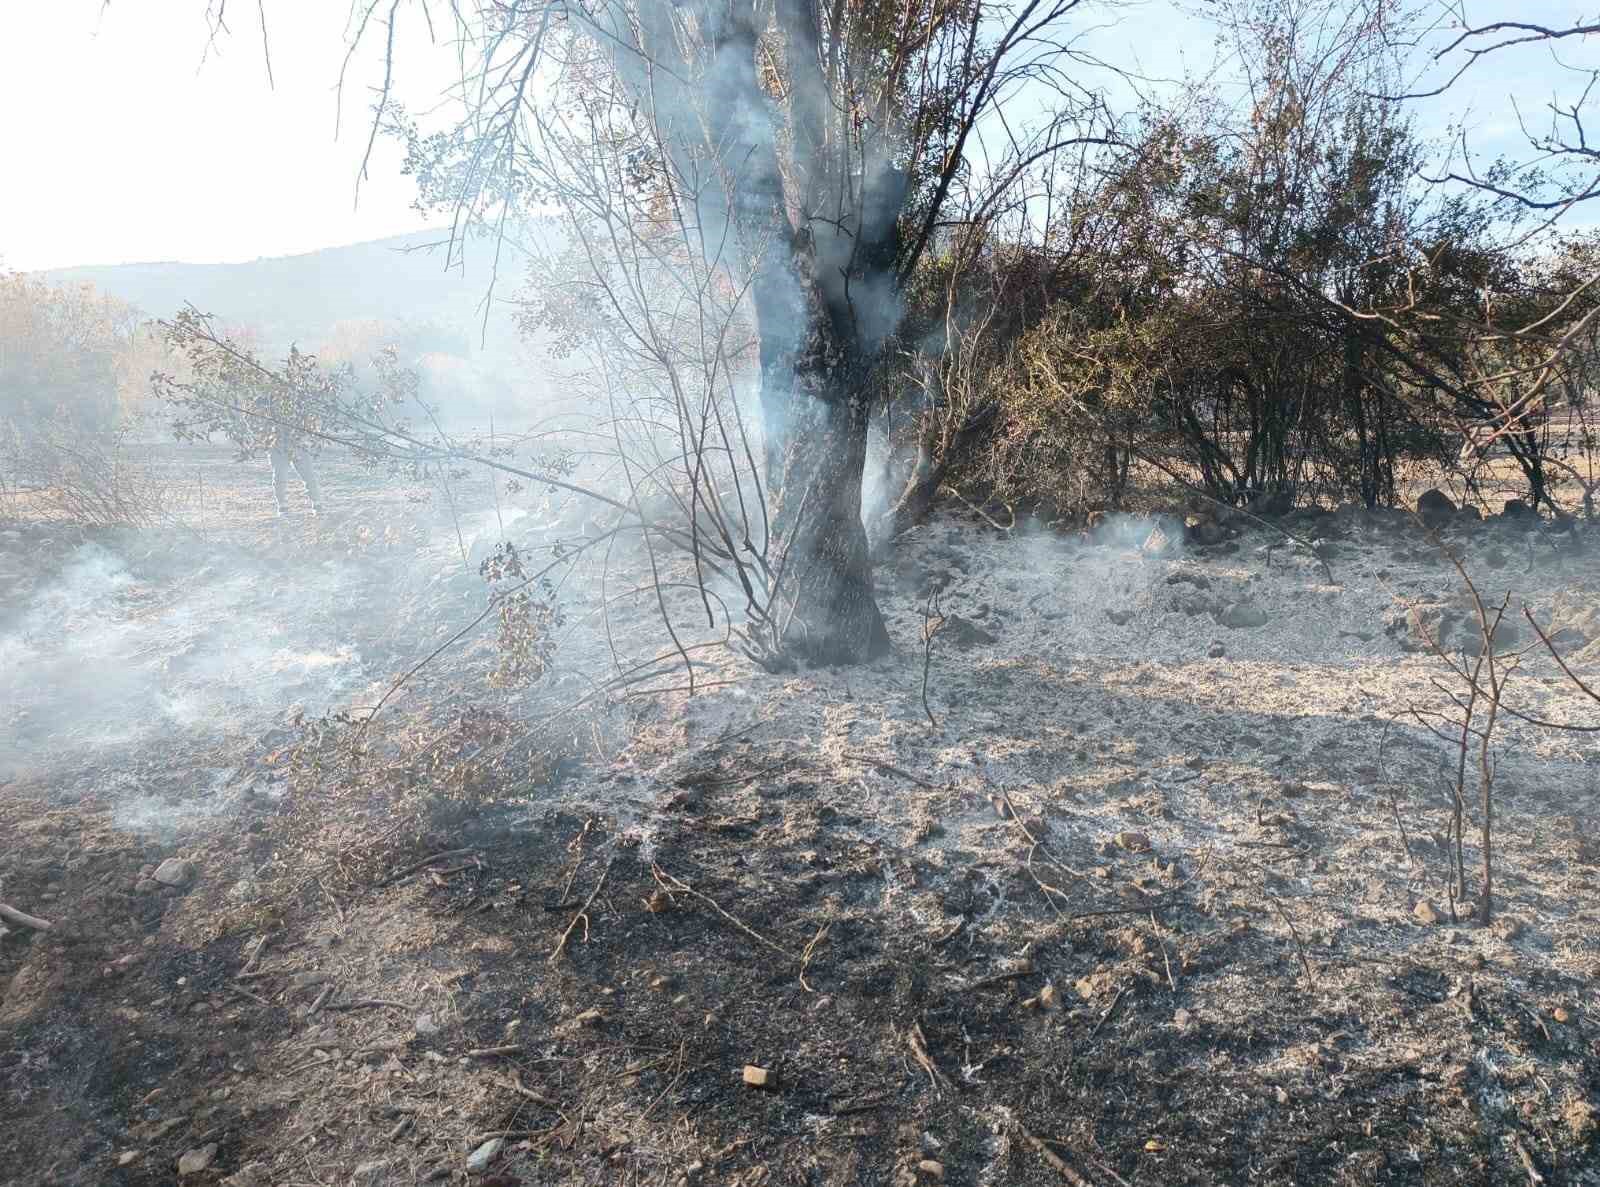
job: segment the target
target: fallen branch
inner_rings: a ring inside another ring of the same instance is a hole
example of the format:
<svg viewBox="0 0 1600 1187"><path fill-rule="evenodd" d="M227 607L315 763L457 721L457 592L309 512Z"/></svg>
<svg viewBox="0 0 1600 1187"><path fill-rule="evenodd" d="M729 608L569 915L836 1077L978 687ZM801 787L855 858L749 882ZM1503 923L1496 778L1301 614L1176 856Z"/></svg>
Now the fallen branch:
<svg viewBox="0 0 1600 1187"><path fill-rule="evenodd" d="M0 918L17 925L41 931L47 931L53 929L53 924L49 921L26 913L5 903L0 903Z"/></svg>
<svg viewBox="0 0 1600 1187"><path fill-rule="evenodd" d="M518 1094L543 1106L560 1111L559 1106L556 1102L526 1087L521 1081L520 1076L512 1080L504 1080L496 1078L494 1082L499 1086L507 1090Z"/></svg>
<svg viewBox="0 0 1600 1187"><path fill-rule="evenodd" d="M413 1008L406 1003L385 999L368 998L328 1004L326 1008L330 1010L339 1011L368 1008L392 1008L409 1011Z"/></svg>
<svg viewBox="0 0 1600 1187"><path fill-rule="evenodd" d="M1093 1187L1092 1183L1073 1168L1047 1145L1045 1141L1032 1133L1019 1123L1014 1123L1015 1130L1040 1156L1053 1169L1075 1187Z"/></svg>
<svg viewBox="0 0 1600 1187"><path fill-rule="evenodd" d="M386 887L436 862L470 855L476 852L475 848L468 847L445 851L437 853L413 863L393 873L382 885Z"/></svg>

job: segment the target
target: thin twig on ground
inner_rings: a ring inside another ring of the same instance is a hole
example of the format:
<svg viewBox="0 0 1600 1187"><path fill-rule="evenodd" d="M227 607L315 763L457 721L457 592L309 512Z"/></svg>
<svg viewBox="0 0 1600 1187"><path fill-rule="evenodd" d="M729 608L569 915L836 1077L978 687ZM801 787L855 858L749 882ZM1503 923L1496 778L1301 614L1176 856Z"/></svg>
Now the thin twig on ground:
<svg viewBox="0 0 1600 1187"><path fill-rule="evenodd" d="M240 968L239 972L235 975L236 979L243 979L252 975L252 971L258 961L270 938L270 934L262 934L254 943L245 964Z"/></svg>
<svg viewBox="0 0 1600 1187"><path fill-rule="evenodd" d="M806 972L818 949L831 930L831 924L821 926L817 932L807 944L801 954L801 966L798 976L799 984L808 992L816 992L805 980Z"/></svg>
<svg viewBox="0 0 1600 1187"><path fill-rule="evenodd" d="M728 922L765 947L798 964L800 958L757 932L728 912L708 896L694 889L664 870L658 864L652 864L652 873L663 889L669 893L683 893L704 902Z"/></svg>
<svg viewBox="0 0 1600 1187"><path fill-rule="evenodd" d="M588 911L604 886L615 859L614 852L603 870L594 888L579 909L560 937L546 964L554 966L559 960L566 948L570 937L581 921L583 925L585 942L588 938L589 924Z"/></svg>
<svg viewBox="0 0 1600 1187"><path fill-rule="evenodd" d="M1124 983L1118 990L1112 1001L1089 1034L1088 1038L1093 1039L1108 1021L1127 992L1129 986Z"/></svg>
<svg viewBox="0 0 1600 1187"><path fill-rule="evenodd" d="M1162 952L1166 975L1170 989L1175 993L1177 988L1170 961L1168 949L1160 932L1160 927L1153 911L1150 915L1150 920L1153 932L1156 936Z"/></svg>
<svg viewBox="0 0 1600 1187"><path fill-rule="evenodd" d="M907 1033L908 1047L914 1060L929 1078L936 1095L942 1095L942 1086L945 1078L936 1065L927 1049L926 1040L919 1023L913 1022Z"/></svg>
<svg viewBox="0 0 1600 1187"><path fill-rule="evenodd" d="M872 766L885 773L896 775L924 788L932 790L941 790L940 786L898 767L867 755L846 752L840 756L845 759Z"/></svg>
<svg viewBox="0 0 1600 1187"><path fill-rule="evenodd" d="M243 987L236 984L230 984L228 987L231 991L256 1002L264 1007L270 1007L271 1003L264 998Z"/></svg>
<svg viewBox="0 0 1600 1187"><path fill-rule="evenodd" d="M1315 989L1315 978L1304 945L1297 929L1279 900L1263 887L1262 892L1289 930L1294 941L1301 966L1305 976L1308 990Z"/></svg>
<svg viewBox="0 0 1600 1187"><path fill-rule="evenodd" d="M928 698L928 684L933 640L946 624L946 618L938 609L937 594L932 594L924 610L923 638L924 646L924 659L921 684L921 697L923 708L932 728L938 730L938 724L930 708Z"/></svg>

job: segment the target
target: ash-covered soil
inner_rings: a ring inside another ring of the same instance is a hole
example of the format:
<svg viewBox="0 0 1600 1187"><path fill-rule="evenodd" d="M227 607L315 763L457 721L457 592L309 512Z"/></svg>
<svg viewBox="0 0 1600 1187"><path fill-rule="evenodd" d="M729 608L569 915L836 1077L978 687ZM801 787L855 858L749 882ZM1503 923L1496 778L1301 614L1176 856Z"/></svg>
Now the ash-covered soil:
<svg viewBox="0 0 1600 1187"><path fill-rule="evenodd" d="M1434 540L1401 516L1299 515L1286 526L1323 544L1331 570L1259 527L1214 548L1155 547L1147 524L1109 528L1099 541L1013 531L949 513L900 541L879 574L896 655L868 667L771 676L717 656L698 689L600 701L555 751L482 768L500 719L463 716L463 705L582 699L583 680L559 661L537 696L458 691L486 651L453 652L449 676L396 703L423 740L402 762L350 777L271 709L240 700L227 736L162 729L120 748L31 760L0 788L0 900L53 919L49 933L16 928L0 942L1 1183L254 1184L667 1184L1600 1183L1600 898L1600 734L1559 733L1502 715L1494 733L1495 922L1477 924L1480 807L1465 808L1468 903L1451 901L1449 832L1457 750L1436 735L1461 688L1421 638L1476 650L1451 548L1494 608L1510 594L1508 705L1537 719L1600 726L1600 708L1557 669L1519 613L1526 603L1580 678L1600 687L1600 533L1459 520ZM349 646L360 687L309 678L295 696L361 704L423 646L390 617L357 629L329 617L328 646ZM108 754L165 784L142 819L125 810L130 787L84 776ZM448 633L443 598L471 601L454 579L413 588L415 614ZM414 814L459 780L477 807ZM612 621L612 637L645 639L650 615L637 607ZM574 624L596 594L566 591ZM928 614L946 619L925 656Z"/></svg>

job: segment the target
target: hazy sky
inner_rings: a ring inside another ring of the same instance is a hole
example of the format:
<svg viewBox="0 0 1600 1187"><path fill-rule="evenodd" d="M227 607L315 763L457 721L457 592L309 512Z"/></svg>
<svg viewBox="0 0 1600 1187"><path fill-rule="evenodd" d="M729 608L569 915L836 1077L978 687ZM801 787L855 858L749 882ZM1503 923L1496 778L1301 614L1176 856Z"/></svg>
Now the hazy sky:
<svg viewBox="0 0 1600 1187"><path fill-rule="evenodd" d="M117 0L104 10L99 0L7 4L0 18L0 88L6 180L0 184L0 265L21 269L152 260L232 261L300 252L417 229L426 223L411 207L416 188L398 172L403 153L394 141L380 136L357 207L354 184L369 125L372 84L381 78L371 57L352 64L344 99L344 125L335 141L335 85L343 55L346 6L334 0L266 0L275 86L269 88L255 2L236 0L227 8L230 30L201 66L208 42L204 0ZM418 28L407 78L429 73L426 38Z"/></svg>
<svg viewBox="0 0 1600 1187"><path fill-rule="evenodd" d="M301 252L420 228L412 182L399 174L399 145L380 137L357 207L355 177L365 141L380 38L350 67L341 135L335 140L335 85L344 51L347 5L333 0L265 0L276 87L268 88L255 2L236 0L228 6L231 30L207 59L206 0L113 0L51 0L7 5L0 19L0 111L4 112L5 181L0 184L0 266L24 269L155 260L231 261ZM1482 147L1515 146L1516 125L1507 95L1515 90L1535 112L1559 82L1571 80L1543 50L1486 62L1450 100L1423 110L1424 126L1438 126L1448 111L1469 100ZM1199 23L1175 17L1166 0L1148 0L1125 11L1118 24L1091 38L1099 54L1161 76L1205 67L1214 56L1209 33ZM449 47L430 47L417 7L401 4L402 96L414 105L430 103L449 81L453 56ZM1503 16L1565 24L1583 15L1582 0L1466 0L1473 21ZM1600 49L1573 44L1560 50L1567 61L1596 61Z"/></svg>

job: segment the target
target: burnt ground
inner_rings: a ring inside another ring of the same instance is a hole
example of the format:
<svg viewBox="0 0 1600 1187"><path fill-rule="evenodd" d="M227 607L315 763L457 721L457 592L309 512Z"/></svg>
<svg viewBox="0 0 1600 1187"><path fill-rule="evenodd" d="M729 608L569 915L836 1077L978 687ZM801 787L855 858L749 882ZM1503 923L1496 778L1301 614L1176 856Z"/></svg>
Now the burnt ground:
<svg viewBox="0 0 1600 1187"><path fill-rule="evenodd" d="M0 899L56 923L0 938L0 1183L171 1184L186 1152L210 1156L185 1184L518 1183L1599 1183L1600 753L1589 738L1505 723L1496 737L1496 921L1481 927L1446 892L1449 753L1408 710L1439 710L1438 658L1408 650L1407 607L1449 616L1458 580L1432 540L1395 517L1303 517L1330 547L1335 580L1255 529L1215 549L1162 551L1044 534L1006 538L978 520L946 515L904 542L883 571L883 600L899 653L867 668L769 676L724 659L701 692L612 697L529 748L512 745L519 706L580 700L578 677L553 670L536 696L486 688L494 648L474 636L396 698L359 771L346 761L352 729L323 715L370 698L474 612L472 581L445 575L454 541L434 508L375 497L351 518L276 535L241 488L228 536L89 540L127 565L85 620L156 620L145 632L101 639L139 679L113 689L163 708L144 730L107 730L112 701L59 681L6 730L23 758L0 773ZM1525 524L1461 522L1444 534L1492 596L1510 592L1565 635L1576 673L1600 674L1587 607L1600 587L1600 545L1592 530L1554 536ZM29 567L12 625L84 554L73 533L28 526L4 541ZM1600 714L1533 648L1510 686L1538 717L1595 723ZM244 671L220 661L274 622L262 564L292 586L331 574ZM923 706L922 611L932 588L952 622L935 640ZM54 698L88 706L76 726L41 716ZM169 857L194 863L179 887L149 877ZM1475 807L1464 846L1472 894L1479 860Z"/></svg>

